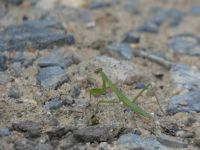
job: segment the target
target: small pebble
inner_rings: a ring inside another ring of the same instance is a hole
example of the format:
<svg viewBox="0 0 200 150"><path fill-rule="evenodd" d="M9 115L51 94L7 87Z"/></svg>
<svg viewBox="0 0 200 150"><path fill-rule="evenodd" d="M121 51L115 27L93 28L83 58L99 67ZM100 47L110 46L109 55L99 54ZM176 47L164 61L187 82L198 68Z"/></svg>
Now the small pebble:
<svg viewBox="0 0 200 150"><path fill-rule="evenodd" d="M9 136L11 134L8 128L0 128L0 137L7 136Z"/></svg>

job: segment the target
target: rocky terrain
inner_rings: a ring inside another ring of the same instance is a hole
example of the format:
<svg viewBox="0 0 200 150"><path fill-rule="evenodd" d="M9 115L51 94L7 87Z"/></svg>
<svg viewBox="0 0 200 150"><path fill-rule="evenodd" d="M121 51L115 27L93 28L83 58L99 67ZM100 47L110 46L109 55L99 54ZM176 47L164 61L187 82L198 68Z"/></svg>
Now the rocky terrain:
<svg viewBox="0 0 200 150"><path fill-rule="evenodd" d="M0 150L111 150L175 150L179 149L192 150L200 150L200 57L200 0L194 0L62 0L0 0L0 118ZM115 95L108 89L106 95L101 95L97 97L90 96L89 89L101 86L101 78L93 72L98 68L102 68L114 84L128 97L132 99L147 85L151 83L152 87L147 90L137 99L136 103L153 117L149 119L143 117L120 104L102 104L97 107L98 100L118 100Z"/></svg>

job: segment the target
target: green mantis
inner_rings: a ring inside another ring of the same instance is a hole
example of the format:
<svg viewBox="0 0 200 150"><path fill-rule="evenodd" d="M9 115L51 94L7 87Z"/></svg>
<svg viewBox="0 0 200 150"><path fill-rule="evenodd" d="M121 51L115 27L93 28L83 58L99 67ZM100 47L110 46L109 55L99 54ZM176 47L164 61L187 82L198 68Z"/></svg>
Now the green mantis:
<svg viewBox="0 0 200 150"><path fill-rule="evenodd" d="M143 110L142 108L135 104L135 102L140 95L151 85L147 85L133 100L134 101L131 101L124 95L122 91L117 88L111 81L103 71L103 69L101 68L99 68L95 70L95 73L100 75L102 79L102 87L100 88L94 88L90 90L90 95L96 96L98 95L102 95L106 94L106 83L107 83L109 88L114 92L119 100L119 102L123 102L122 103L133 111L144 117L150 118L151 117L150 114Z"/></svg>

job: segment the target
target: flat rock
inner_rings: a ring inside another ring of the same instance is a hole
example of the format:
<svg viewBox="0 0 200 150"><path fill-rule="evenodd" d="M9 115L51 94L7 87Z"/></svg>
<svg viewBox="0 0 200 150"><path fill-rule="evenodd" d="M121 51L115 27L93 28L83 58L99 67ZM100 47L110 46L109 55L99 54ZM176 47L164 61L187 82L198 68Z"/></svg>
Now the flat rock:
<svg viewBox="0 0 200 150"><path fill-rule="evenodd" d="M192 6L190 10L190 13L194 15L200 15L200 5L198 6Z"/></svg>
<svg viewBox="0 0 200 150"><path fill-rule="evenodd" d="M122 10L127 12L131 14L138 14L140 12L139 7L139 1L137 0L124 0L119 2L121 3L120 7ZM118 4L117 1L116 3Z"/></svg>
<svg viewBox="0 0 200 150"><path fill-rule="evenodd" d="M128 133L130 134L126 134L121 136L120 137L117 142L117 145L121 147L124 147L126 149L134 149L151 150L167 150L168 148L160 144L156 139L157 138L151 137L142 137L138 135L134 134L130 133L132 134Z"/></svg>
<svg viewBox="0 0 200 150"><path fill-rule="evenodd" d="M2 55L0 55L0 71L5 71L7 68L6 61L7 63L7 57Z"/></svg>
<svg viewBox="0 0 200 150"><path fill-rule="evenodd" d="M15 130L19 131L20 132L24 132L27 137L35 138L36 137L40 136L42 131L42 126L38 123L31 121L27 120L27 121L17 123L13 123L12 125L12 129Z"/></svg>
<svg viewBox="0 0 200 150"><path fill-rule="evenodd" d="M53 150L54 148L49 144L38 143L37 145L37 143L27 139L19 139L21 140L17 140L14 144L14 149L17 150Z"/></svg>
<svg viewBox="0 0 200 150"><path fill-rule="evenodd" d="M0 128L0 137L7 136L9 136L11 133L9 129L7 128Z"/></svg>
<svg viewBox="0 0 200 150"><path fill-rule="evenodd" d="M49 54L46 56L44 56L40 58L39 57L38 64L41 67L58 66L59 66L63 68L66 68L72 64L73 64L73 61L71 56L65 57L64 54L58 52L54 52Z"/></svg>
<svg viewBox="0 0 200 150"><path fill-rule="evenodd" d="M154 8L153 13L153 15L146 20L145 20L143 24L136 29L136 31L152 33L158 33L159 31L159 27L164 24L166 24L170 26L174 27L180 24L181 21L184 15L185 14L177 10L173 9Z"/></svg>
<svg viewBox="0 0 200 150"><path fill-rule="evenodd" d="M139 82L145 78L143 70L139 68L135 65L127 61L122 60L120 61L110 57L106 56L99 56L101 57L96 57L94 61L91 62L94 64L96 65L94 66L98 66L102 67L105 72L113 82L120 81L124 82L125 83L127 82L132 83L136 81Z"/></svg>
<svg viewBox="0 0 200 150"><path fill-rule="evenodd" d="M96 125L98 126L90 126L85 128L79 129L74 131L74 137L77 141L86 142L103 142L111 140L117 136L119 134L120 128L116 128L111 126L100 126Z"/></svg>
<svg viewBox="0 0 200 150"><path fill-rule="evenodd" d="M136 29L137 32L141 32L154 33L158 33L159 31L159 26L154 23L154 22L148 20L146 21L140 26Z"/></svg>
<svg viewBox="0 0 200 150"><path fill-rule="evenodd" d="M91 1L87 7L90 9L101 9L106 8L111 6L111 3L109 2L103 2L100 0L93 0L92 3Z"/></svg>
<svg viewBox="0 0 200 150"><path fill-rule="evenodd" d="M127 33L126 33L123 40L122 39L122 43L135 43L136 44L140 42L140 34L136 32L132 31L131 31Z"/></svg>
<svg viewBox="0 0 200 150"><path fill-rule="evenodd" d="M171 97L169 101L168 107L168 111L169 113L186 112L200 112L200 91L196 91L194 92L190 92L180 95Z"/></svg>
<svg viewBox="0 0 200 150"><path fill-rule="evenodd" d="M154 14L151 19L153 23L159 26L165 23L165 24L169 24L167 25L174 27L180 24L180 23L182 19L185 14L182 12L175 9L166 9L160 8L156 8L152 11L154 11Z"/></svg>
<svg viewBox="0 0 200 150"><path fill-rule="evenodd" d="M200 73L197 69L189 67L188 65L184 64L175 64L173 65L172 66L170 72L170 76L172 80L176 86L178 88L191 90L195 90L200 89Z"/></svg>
<svg viewBox="0 0 200 150"><path fill-rule="evenodd" d="M54 99L50 99L49 101L45 103L44 108L47 109L51 109L49 110L53 109L57 109L63 106L64 105L62 100L61 100L58 98L52 98Z"/></svg>
<svg viewBox="0 0 200 150"><path fill-rule="evenodd" d="M131 48L128 43L116 43L118 44L113 44L108 46L106 49L106 50L111 52L111 53L113 52L117 53L123 58L128 60L132 58L133 57L133 53L134 49Z"/></svg>
<svg viewBox="0 0 200 150"><path fill-rule="evenodd" d="M179 34L181 35L177 35L171 38L168 44L169 48L171 49L173 53L178 54L183 54L193 56L200 56L200 38L192 34Z"/></svg>
<svg viewBox="0 0 200 150"><path fill-rule="evenodd" d="M24 0L6 0L6 4L13 5L18 5L22 4Z"/></svg>
<svg viewBox="0 0 200 150"><path fill-rule="evenodd" d="M53 67L48 67L42 68L40 69L38 75L37 74L37 79L41 86L45 88L50 88L54 89L58 88L62 83L63 85L63 83L68 81L68 77L65 72L61 67L55 66L51 66Z"/></svg>
<svg viewBox="0 0 200 150"><path fill-rule="evenodd" d="M186 143L182 142L182 141L177 139L177 138L163 134L161 134L158 138L157 136L157 140L163 145L168 146L166 147L179 148L187 148L188 147Z"/></svg>
<svg viewBox="0 0 200 150"><path fill-rule="evenodd" d="M77 127L66 126L64 127L57 127L46 132L47 135L49 136L50 140L59 139L66 135L67 133L72 132L77 129L75 128Z"/></svg>
<svg viewBox="0 0 200 150"><path fill-rule="evenodd" d="M66 33L61 33L47 29L48 25L42 22L42 26L40 27L39 28L39 24L37 19L37 23L26 23L16 26L10 26L6 28L2 31L0 33L0 51L20 51L32 48L35 49L41 49L50 48L54 46L58 46L68 44L74 44L75 41L73 36Z"/></svg>

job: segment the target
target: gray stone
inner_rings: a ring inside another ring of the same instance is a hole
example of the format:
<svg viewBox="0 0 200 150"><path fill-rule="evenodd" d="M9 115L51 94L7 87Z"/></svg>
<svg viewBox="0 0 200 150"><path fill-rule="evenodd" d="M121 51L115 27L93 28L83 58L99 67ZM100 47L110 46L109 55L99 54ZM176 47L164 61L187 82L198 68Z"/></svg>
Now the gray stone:
<svg viewBox="0 0 200 150"><path fill-rule="evenodd" d="M200 56L200 38L195 36L196 35L190 34L179 34L181 35L177 35L171 38L168 45L170 49L171 49L173 53L178 54L182 54L194 56Z"/></svg>
<svg viewBox="0 0 200 150"><path fill-rule="evenodd" d="M142 137L138 135L134 134L130 133L132 134L128 133L130 134L126 134L121 136L120 137L117 142L118 147L119 146L123 146L125 148L130 149L134 149L151 150L167 150L167 147L163 146L153 137Z"/></svg>
<svg viewBox="0 0 200 150"><path fill-rule="evenodd" d="M172 65L170 72L170 76L172 80L175 84L177 88L186 89L192 91L192 90L196 90L200 89L200 72L196 69L194 68L190 68L188 65L184 64L176 64Z"/></svg>
<svg viewBox="0 0 200 150"><path fill-rule="evenodd" d="M0 150L6 150L4 145L0 144Z"/></svg>
<svg viewBox="0 0 200 150"><path fill-rule="evenodd" d="M116 44L113 44L107 47L106 50L114 52L117 52L122 58L126 59L130 59L133 57L133 53L134 49L131 48L128 43L120 43Z"/></svg>
<svg viewBox="0 0 200 150"><path fill-rule="evenodd" d="M146 21L142 24L144 25L142 25L136 29L136 31L141 32L156 33L158 33L159 29L159 26L157 25L153 22L149 21Z"/></svg>
<svg viewBox="0 0 200 150"><path fill-rule="evenodd" d="M47 88L57 89L60 85L69 80L67 75L66 74L64 70L57 66L53 66L51 67L41 68L37 76L37 80L38 80L42 87Z"/></svg>
<svg viewBox="0 0 200 150"><path fill-rule="evenodd" d="M71 89L70 94L71 92L71 96L72 98L76 98L80 95L81 91L81 87L78 85L76 86L75 86Z"/></svg>
<svg viewBox="0 0 200 150"><path fill-rule="evenodd" d="M0 71L5 71L7 68L6 61L7 63L7 57L2 55L0 55Z"/></svg>
<svg viewBox="0 0 200 150"><path fill-rule="evenodd" d="M194 92L190 92L180 95L171 97L169 101L168 107L168 111L169 113L186 112L200 112L200 91L196 91Z"/></svg>
<svg viewBox="0 0 200 150"><path fill-rule="evenodd" d="M163 24L168 24L170 26L174 27L180 24L181 21L184 15L185 14L177 10L173 9L154 8L153 13L155 13L142 24L144 25L142 25L135 30L142 32L154 33L158 33L159 29L159 27Z"/></svg>
<svg viewBox="0 0 200 150"><path fill-rule="evenodd" d="M60 146L62 150L65 150L70 148L77 144L77 142L73 136L72 132L71 134L70 134L66 137L60 141Z"/></svg>
<svg viewBox="0 0 200 150"><path fill-rule="evenodd" d="M120 128L116 128L111 126L101 126L95 125L97 126L91 126L84 128L76 130L72 133L74 133L74 137L77 141L86 142L103 142L111 140L117 136L119 134Z"/></svg>
<svg viewBox="0 0 200 150"><path fill-rule="evenodd" d="M102 0L93 0L93 2L92 0L90 4L89 2L88 8L91 9L101 9L106 8L111 6L111 3L109 2L102 2Z"/></svg>
<svg viewBox="0 0 200 150"><path fill-rule="evenodd" d="M138 14L140 12L139 8L138 4L139 6L139 1L137 0L122 0L124 1L120 1L121 5L120 8L124 9L122 10L132 14ZM118 1L118 3L116 2L118 5L119 3Z"/></svg>
<svg viewBox="0 0 200 150"><path fill-rule="evenodd" d="M179 25L184 15L184 13L179 11L175 9L169 9L157 8L155 9L154 10L154 14L151 19L153 23L159 26L165 23L167 23L169 25L174 27L175 26Z"/></svg>
<svg viewBox="0 0 200 150"><path fill-rule="evenodd" d="M176 134L177 137L186 138L193 138L195 134L193 132L185 130L179 130L181 131L177 131Z"/></svg>
<svg viewBox="0 0 200 150"><path fill-rule="evenodd" d="M139 43L140 41L140 34L136 32L128 32L127 34L126 32L124 39L121 41L124 43Z"/></svg>
<svg viewBox="0 0 200 150"><path fill-rule="evenodd" d="M17 140L14 144L14 149L17 150L53 150L54 148L49 144L38 143L37 145L37 143L30 140L24 138L24 139Z"/></svg>
<svg viewBox="0 0 200 150"><path fill-rule="evenodd" d="M52 146L49 144L42 144L40 143L35 146L35 150L54 150L53 146Z"/></svg>
<svg viewBox="0 0 200 150"><path fill-rule="evenodd" d="M21 94L18 88L17 87L13 87L9 90L8 95L8 97L16 99L20 98Z"/></svg>
<svg viewBox="0 0 200 150"><path fill-rule="evenodd" d="M25 50L30 48L37 49L42 49L51 48L54 46L58 46L66 44L74 44L75 40L73 36L69 34L65 33L62 33L50 30L49 30L43 26L48 27L47 25L43 25L42 27L39 27L33 23L24 23L24 24L16 26L10 26L0 32L0 51L20 51Z"/></svg>
<svg viewBox="0 0 200 150"><path fill-rule="evenodd" d="M67 133L72 132L77 129L76 128L76 127L67 126L65 127L57 127L51 130L46 132L47 135L49 136L50 140L60 139L61 138L67 134Z"/></svg>
<svg viewBox="0 0 200 150"><path fill-rule="evenodd" d="M45 103L44 108L47 109L57 109L63 106L63 101L58 98L52 98L54 99L50 99L49 101Z"/></svg>
<svg viewBox="0 0 200 150"><path fill-rule="evenodd" d="M36 146L35 142L25 139L19 139L21 140L17 140L14 144L14 149L17 150L35 150L35 144Z"/></svg>
<svg viewBox="0 0 200 150"><path fill-rule="evenodd" d="M157 140L163 145L164 145L168 147L177 148L187 148L188 147L187 144L181 141L174 137L162 134L158 137L157 136Z"/></svg>
<svg viewBox="0 0 200 150"><path fill-rule="evenodd" d="M0 128L0 137L7 136L9 136L11 134L8 128Z"/></svg>
<svg viewBox="0 0 200 150"><path fill-rule="evenodd" d="M15 130L22 132L24 132L26 137L29 137L34 138L40 136L42 131L42 126L38 123L31 121L27 120L27 121L17 123L13 123L12 125L12 129Z"/></svg>
<svg viewBox="0 0 200 150"><path fill-rule="evenodd" d="M200 6L192 6L190 10L190 13L194 15L200 15Z"/></svg>
<svg viewBox="0 0 200 150"><path fill-rule="evenodd" d="M47 19L42 19L40 20L26 21L24 24L28 26L31 26L37 28L49 29L53 29L56 30L54 29L62 30L64 29L61 23L53 20Z"/></svg>
<svg viewBox="0 0 200 150"><path fill-rule="evenodd" d="M57 52L51 53L49 55L41 57L40 59L39 57L38 64L41 67L57 66L59 66L63 68L66 68L72 64L73 64L73 62L72 57L68 56L68 57L63 56L63 54Z"/></svg>

